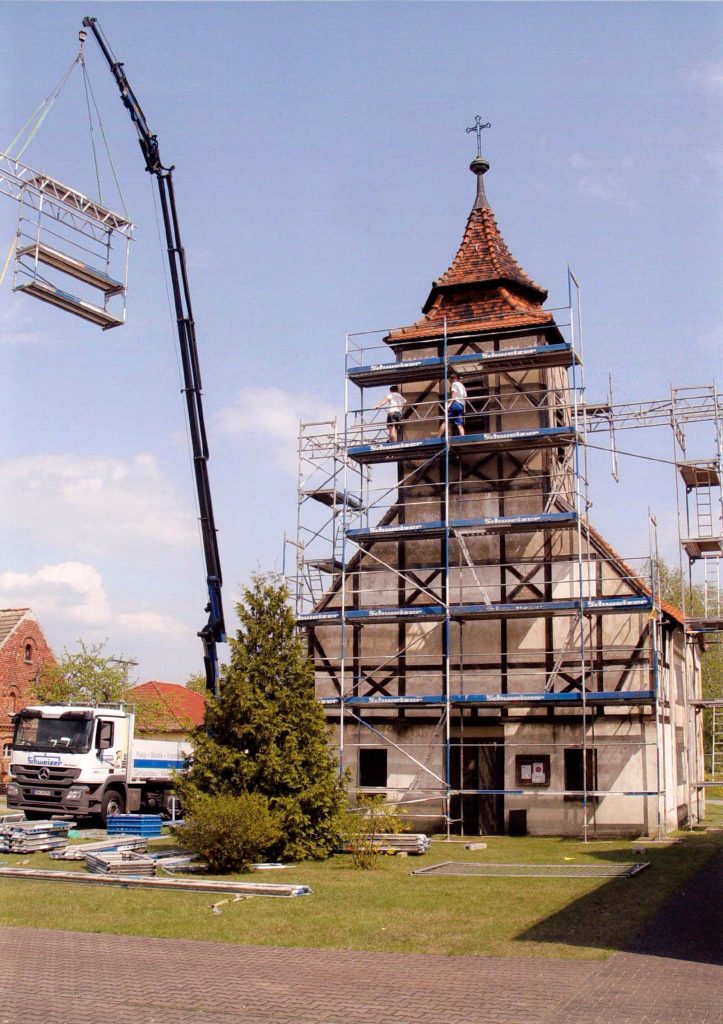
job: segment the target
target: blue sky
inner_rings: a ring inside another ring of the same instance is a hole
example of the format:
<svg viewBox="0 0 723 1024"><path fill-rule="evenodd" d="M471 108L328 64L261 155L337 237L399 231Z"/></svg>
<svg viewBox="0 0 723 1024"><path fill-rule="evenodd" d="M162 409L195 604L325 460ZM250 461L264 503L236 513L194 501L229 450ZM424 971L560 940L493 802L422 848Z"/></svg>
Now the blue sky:
<svg viewBox="0 0 723 1024"><path fill-rule="evenodd" d="M478 112L494 126L484 133L488 194L505 239L527 272L549 289L553 307L565 302L568 261L583 284L588 398L603 398L611 372L617 402L663 398L671 385L704 384L720 373L723 10L710 3L267 3L25 3L0 4L0 150L5 146L72 61L83 14L96 14L148 117L165 161L176 165L175 182L198 331L211 450L211 477L224 573L227 620L234 624L233 601L251 571L280 565L282 534L295 528L295 423L343 408L343 332L410 323L456 251L473 198L473 137L464 133ZM131 252L127 325L107 333L11 291L10 275L0 290L0 514L0 606L32 604L56 649L108 637L110 650L138 658L137 677L181 680L199 668L205 586L177 365L150 180L110 75L91 39L87 42L88 68L128 210L138 226ZM593 519L619 550L630 556L647 553L647 507L657 511L664 550L672 552L674 487L671 467L624 459L619 486L610 482L607 457L592 456ZM76 72L23 159L87 193L96 193L82 80ZM670 458L669 434L638 431L619 437L619 446ZM0 196L0 247L3 262L16 228L17 204ZM100 177L109 206L119 205L106 167Z"/></svg>

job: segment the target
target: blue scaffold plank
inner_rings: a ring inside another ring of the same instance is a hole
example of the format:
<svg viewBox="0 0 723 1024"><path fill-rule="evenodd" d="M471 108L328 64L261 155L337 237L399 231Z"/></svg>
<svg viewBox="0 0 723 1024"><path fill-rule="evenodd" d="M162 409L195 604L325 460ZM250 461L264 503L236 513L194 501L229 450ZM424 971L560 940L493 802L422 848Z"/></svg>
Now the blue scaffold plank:
<svg viewBox="0 0 723 1024"><path fill-rule="evenodd" d="M645 595L623 595L619 596L583 599L582 604L579 599L564 599L549 601L539 601L452 605L449 609L450 618L457 619L533 618L538 616L557 615L569 616L577 613L581 607L585 614L619 614L650 611L653 607L652 597ZM346 610L344 622L362 624L369 623L413 621L442 621L446 614L444 604L402 607L389 607ZM297 620L298 625L342 625L342 614L340 609L298 615Z"/></svg>
<svg viewBox="0 0 723 1024"><path fill-rule="evenodd" d="M390 607L372 609L348 610L345 616L345 621L349 623L377 623L389 621L394 622L415 620L420 621L435 621L444 619L445 610L443 605L432 605L428 606ZM304 614L297 616L297 624L302 625L341 625L342 619L341 610L325 611Z"/></svg>
<svg viewBox="0 0 723 1024"><path fill-rule="evenodd" d="M444 535L447 529L443 521L430 521L413 523L380 525L373 527L348 529L346 533L348 538L355 541L380 540L390 540L401 538L413 537L417 535L422 535L426 537Z"/></svg>
<svg viewBox="0 0 723 1024"><path fill-rule="evenodd" d="M492 619L506 617L516 617L523 618L550 615L571 615L580 610L581 602L577 599L562 599L552 601L514 602L458 605L450 607L450 616L455 619ZM592 614L619 613L650 610L653 605L650 596L632 596L586 599L582 601L583 612Z"/></svg>
<svg viewBox="0 0 723 1024"><path fill-rule="evenodd" d="M583 694L579 691L568 692L516 693L467 694L451 695L450 702L456 705L474 704L483 705L517 705L521 706L538 704L567 706L583 705ZM589 704L642 703L654 702L655 695L653 690L630 690L628 691L588 691L585 696L585 702Z"/></svg>
<svg viewBox="0 0 723 1024"><path fill-rule="evenodd" d="M546 345L521 347L481 353L470 353L451 356L446 360L448 367L463 371L466 377L526 368L558 366L567 367L579 360L569 343L555 343ZM445 359L441 357L428 357L420 359L371 364L349 368L347 375L351 381L361 386L379 386L403 381L434 380L444 378Z"/></svg>
<svg viewBox="0 0 723 1024"><path fill-rule="evenodd" d="M336 610L315 612L298 615L296 620L298 625L341 625L341 610L337 609Z"/></svg>
<svg viewBox="0 0 723 1024"><path fill-rule="evenodd" d="M580 440L579 434L572 425L521 430L513 430L490 433L475 433L449 438L450 450L461 453L470 452L534 449L558 445ZM348 452L350 457L361 464L366 464L390 461L415 460L429 457L444 450L446 444L445 439L436 437L402 442L383 442L349 447Z"/></svg>
<svg viewBox="0 0 723 1024"><path fill-rule="evenodd" d="M449 695L449 704L453 706L511 706L528 707L536 705L553 706L583 706L583 696L580 691L560 692L470 693ZM438 706L447 704L447 698L442 695L391 695L373 694L364 696L350 696L343 699L344 706L357 707L371 707ZM590 691L585 694L585 703L592 705L650 704L655 702L655 692L651 690L623 690L619 691ZM342 701L339 697L322 698L322 703L328 706L338 706Z"/></svg>
<svg viewBox="0 0 723 1024"><path fill-rule="evenodd" d="M443 619L445 615L445 609L443 605L437 604L436 605L366 609L346 611L346 620L351 623L362 622L406 621L410 620L431 621Z"/></svg>
<svg viewBox="0 0 723 1024"><path fill-rule="evenodd" d="M396 524L385 524L372 527L348 529L346 534L350 539L358 542L401 539L422 535L426 537L443 535L448 530L452 531L477 530L488 532L531 532L548 528L573 527L577 522L577 515L574 511L533 515L514 515L450 520L448 524L438 520L423 522Z"/></svg>
<svg viewBox="0 0 723 1024"><path fill-rule="evenodd" d="M349 447L348 452L350 457L361 463L370 462L394 461L406 458L427 458L436 453L443 451L445 447L445 442L443 438L423 438L418 440L403 442L384 442Z"/></svg>
<svg viewBox="0 0 723 1024"><path fill-rule="evenodd" d="M616 597L587 598L583 603L585 612L598 613L634 611L648 611L653 609L654 605L652 597L647 595L636 596L632 595Z"/></svg>
<svg viewBox="0 0 723 1024"><path fill-rule="evenodd" d="M439 695L399 696L375 694L368 696L354 696L343 699L345 706L369 706L373 707L392 706L437 706L446 704L446 697Z"/></svg>

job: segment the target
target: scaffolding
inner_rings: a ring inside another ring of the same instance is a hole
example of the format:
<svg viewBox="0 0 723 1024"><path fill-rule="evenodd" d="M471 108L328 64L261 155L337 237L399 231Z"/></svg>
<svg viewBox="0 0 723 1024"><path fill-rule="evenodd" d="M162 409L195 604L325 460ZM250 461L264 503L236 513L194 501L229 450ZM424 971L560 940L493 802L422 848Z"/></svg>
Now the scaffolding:
<svg viewBox="0 0 723 1024"><path fill-rule="evenodd" d="M675 812L667 780L676 724L671 694L672 650L670 623L661 609L654 558L621 559L589 525L587 432L628 424L613 404L586 404L578 284L570 274L570 304L542 325L462 333L459 327L409 343L397 331L346 335L345 423L302 424L299 439L299 486L295 575L290 579L299 626L307 632L317 679L317 693L337 731L341 769L354 768L359 789L383 793L412 817L441 820L447 831L501 831L533 802L562 814L583 837L623 831L664 834ZM368 389L396 385L407 401L394 440L379 404L368 401ZM468 394L464 434L454 434L446 414L452 373L462 378ZM628 409L629 421L651 418L664 419L664 413L638 405ZM372 755L382 747L392 752L393 772Z"/></svg>
<svg viewBox="0 0 723 1024"><path fill-rule="evenodd" d="M720 644L723 633L723 610L721 606L721 564L723 552L723 399L714 383L700 388L671 388L671 420L677 469L676 494L681 561L686 563L687 586L682 586L682 598L690 641L708 648ZM714 697L697 693L689 703L690 766L689 771L690 800L699 821L705 810L704 792L707 786L723 783L723 680L713 682ZM691 438L691 425L702 422L691 414L693 405L711 410L704 421L713 431ZM701 748L706 719L710 737L708 771L706 774L704 753ZM700 452L702 442L705 457L691 458L693 448Z"/></svg>
<svg viewBox="0 0 723 1024"><path fill-rule="evenodd" d="M70 187L6 154L0 153L0 193L16 200L19 210L16 236L7 261L14 255L13 289L73 314L106 330L122 325L125 320L129 249L134 227L131 221Z"/></svg>

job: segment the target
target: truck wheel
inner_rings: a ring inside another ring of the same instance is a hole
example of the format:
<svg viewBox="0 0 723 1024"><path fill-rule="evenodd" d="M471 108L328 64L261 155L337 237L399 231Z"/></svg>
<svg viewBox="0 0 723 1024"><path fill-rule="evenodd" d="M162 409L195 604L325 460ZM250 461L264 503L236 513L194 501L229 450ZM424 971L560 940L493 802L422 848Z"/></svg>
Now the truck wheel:
<svg viewBox="0 0 723 1024"><path fill-rule="evenodd" d="M115 790L107 790L103 797L101 807L101 818L104 825L107 825L108 817L124 813L125 807L125 803L123 795L119 792Z"/></svg>

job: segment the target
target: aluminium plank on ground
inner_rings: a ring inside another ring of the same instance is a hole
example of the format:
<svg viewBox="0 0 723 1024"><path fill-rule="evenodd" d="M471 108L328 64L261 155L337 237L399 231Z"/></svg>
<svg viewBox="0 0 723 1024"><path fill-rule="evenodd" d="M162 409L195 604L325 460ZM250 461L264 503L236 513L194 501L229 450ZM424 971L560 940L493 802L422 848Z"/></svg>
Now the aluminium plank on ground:
<svg viewBox="0 0 723 1024"><path fill-rule="evenodd" d="M210 879L150 878L128 878L89 874L84 872L26 868L0 867L0 878L21 879L95 885L99 886L110 885L161 890L177 890L191 892L203 892L288 898L311 894L312 889L308 885L241 882Z"/></svg>

